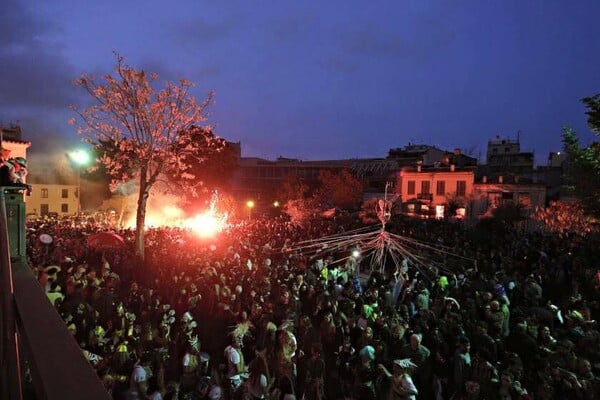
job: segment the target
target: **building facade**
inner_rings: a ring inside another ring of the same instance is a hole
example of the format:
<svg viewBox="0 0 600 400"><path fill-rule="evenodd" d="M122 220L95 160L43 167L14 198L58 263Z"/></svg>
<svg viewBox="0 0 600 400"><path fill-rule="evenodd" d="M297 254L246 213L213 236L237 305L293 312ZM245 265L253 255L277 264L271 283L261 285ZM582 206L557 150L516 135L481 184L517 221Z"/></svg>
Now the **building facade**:
<svg viewBox="0 0 600 400"><path fill-rule="evenodd" d="M390 149L388 152L388 159L393 159L398 163L399 167L410 166L415 166L419 164L427 166L443 162L448 153L433 146L421 144L418 144L409 144L401 148Z"/></svg>
<svg viewBox="0 0 600 400"><path fill-rule="evenodd" d="M15 126L5 127L0 126L0 143L2 147L11 151L10 156L11 158L22 157L27 159L27 149L31 146L31 142L22 140L22 134L21 130L19 126Z"/></svg>
<svg viewBox="0 0 600 400"><path fill-rule="evenodd" d="M429 167L420 166L412 167L405 167L399 172L396 188L397 193L400 197L402 204L402 211L407 214L441 218L446 216L462 218L466 215L473 189L474 179L474 167L465 167L459 168L453 165Z"/></svg>
<svg viewBox="0 0 600 400"><path fill-rule="evenodd" d="M487 162L487 169L491 172L502 172L525 173L533 171L534 167L534 152L521 152L520 143L519 139L513 140L506 138L497 138L488 141L486 158Z"/></svg>
<svg viewBox="0 0 600 400"><path fill-rule="evenodd" d="M78 185L43 184L32 184L32 189L31 194L27 200L26 210L27 214L41 216L50 215L67 216L76 214L78 207Z"/></svg>
<svg viewBox="0 0 600 400"><path fill-rule="evenodd" d="M238 160L238 164L233 176L231 185L233 194L237 199L271 203L277 200L277 194L286 178L290 175L297 177L310 186L317 183L319 174L321 170L338 171L352 168L352 160L339 160L305 161L280 157L274 161L258 158L251 158L243 157Z"/></svg>
<svg viewBox="0 0 600 400"><path fill-rule="evenodd" d="M484 216L491 216L495 208L501 207L512 204L518 204L522 209L522 217L525 219L529 218L536 208L545 206L547 192L545 183L536 183L513 177L498 176L491 180L486 178L481 181L474 184L472 196L472 215L476 218L480 218Z"/></svg>

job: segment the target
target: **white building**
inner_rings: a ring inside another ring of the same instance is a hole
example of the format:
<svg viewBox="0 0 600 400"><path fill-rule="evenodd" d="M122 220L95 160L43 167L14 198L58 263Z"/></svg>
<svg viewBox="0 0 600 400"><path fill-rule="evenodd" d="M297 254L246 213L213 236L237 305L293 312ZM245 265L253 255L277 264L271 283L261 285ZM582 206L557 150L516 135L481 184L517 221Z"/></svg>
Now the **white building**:
<svg viewBox="0 0 600 400"><path fill-rule="evenodd" d="M40 216L48 215L50 213L55 213L60 216L72 215L77 213L78 203L78 194L77 185L49 184L32 184L32 188L31 195L28 197L26 211L29 214L34 214Z"/></svg>

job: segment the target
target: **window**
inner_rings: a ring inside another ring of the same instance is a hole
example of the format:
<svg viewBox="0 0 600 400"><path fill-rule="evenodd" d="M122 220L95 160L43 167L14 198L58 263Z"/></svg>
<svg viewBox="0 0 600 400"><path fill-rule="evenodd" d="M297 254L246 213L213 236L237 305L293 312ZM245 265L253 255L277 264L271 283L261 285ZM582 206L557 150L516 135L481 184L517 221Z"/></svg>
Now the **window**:
<svg viewBox="0 0 600 400"><path fill-rule="evenodd" d="M457 181L457 185L456 194L458 196L465 196L466 194L466 181Z"/></svg>
<svg viewBox="0 0 600 400"><path fill-rule="evenodd" d="M68 204L63 203L62 205L61 203L61 212L63 213L67 213L69 212L68 208Z"/></svg>
<svg viewBox="0 0 600 400"><path fill-rule="evenodd" d="M436 195L441 196L445 195L445 181L437 181L436 190Z"/></svg>
<svg viewBox="0 0 600 400"><path fill-rule="evenodd" d="M531 206L531 197L530 193L519 193L518 196L518 203L519 203L525 208L530 208Z"/></svg>
<svg viewBox="0 0 600 400"><path fill-rule="evenodd" d="M47 215L49 211L49 205L47 204L40 204L40 212L41 216Z"/></svg>
<svg viewBox="0 0 600 400"><path fill-rule="evenodd" d="M489 192L488 195L488 202L489 206L494 207L498 207L501 203L501 193L497 192Z"/></svg>
<svg viewBox="0 0 600 400"><path fill-rule="evenodd" d="M430 181L421 181L421 194L429 194L430 192Z"/></svg>
<svg viewBox="0 0 600 400"><path fill-rule="evenodd" d="M46 188L42 188L41 191L41 198L48 198L48 189Z"/></svg>
<svg viewBox="0 0 600 400"><path fill-rule="evenodd" d="M68 194L68 189L62 189L61 197L63 198L67 198L69 197Z"/></svg>
<svg viewBox="0 0 600 400"><path fill-rule="evenodd" d="M408 181L407 184L407 194L410 195L414 195L415 193L415 181Z"/></svg>

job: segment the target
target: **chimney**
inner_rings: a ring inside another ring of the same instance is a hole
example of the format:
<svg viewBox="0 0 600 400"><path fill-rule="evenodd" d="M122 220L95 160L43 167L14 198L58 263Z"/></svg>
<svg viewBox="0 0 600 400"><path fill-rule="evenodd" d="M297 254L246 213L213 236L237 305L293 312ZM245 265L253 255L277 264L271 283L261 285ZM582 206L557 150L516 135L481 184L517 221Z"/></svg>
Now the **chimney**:
<svg viewBox="0 0 600 400"><path fill-rule="evenodd" d="M502 184L503 182L503 177L501 174L498 178L498 183Z"/></svg>
<svg viewBox="0 0 600 400"><path fill-rule="evenodd" d="M455 170L455 166L456 165L452 164L450 166L450 172L454 172Z"/></svg>
<svg viewBox="0 0 600 400"><path fill-rule="evenodd" d="M483 184L487 183L487 176L483 176L482 179L482 183L485 183Z"/></svg>

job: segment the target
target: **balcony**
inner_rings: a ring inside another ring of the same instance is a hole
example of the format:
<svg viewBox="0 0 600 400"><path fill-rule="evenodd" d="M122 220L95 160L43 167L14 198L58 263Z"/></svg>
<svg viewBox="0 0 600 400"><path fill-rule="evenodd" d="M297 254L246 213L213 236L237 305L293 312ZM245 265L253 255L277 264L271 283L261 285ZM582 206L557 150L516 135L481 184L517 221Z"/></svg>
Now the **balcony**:
<svg viewBox="0 0 600 400"><path fill-rule="evenodd" d="M432 201L433 199L433 194L431 193L421 193L417 194L417 200L428 201Z"/></svg>
<svg viewBox="0 0 600 400"><path fill-rule="evenodd" d="M23 200L23 187L0 187L0 286L2 315L0 321L1 348L0 361L0 398L7 400L36 399L55 400L71 400L78 399L107 400L111 398L93 369L87 361L75 340L68 331L63 321L50 302L27 264L25 250L25 207Z"/></svg>

